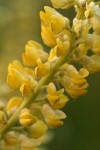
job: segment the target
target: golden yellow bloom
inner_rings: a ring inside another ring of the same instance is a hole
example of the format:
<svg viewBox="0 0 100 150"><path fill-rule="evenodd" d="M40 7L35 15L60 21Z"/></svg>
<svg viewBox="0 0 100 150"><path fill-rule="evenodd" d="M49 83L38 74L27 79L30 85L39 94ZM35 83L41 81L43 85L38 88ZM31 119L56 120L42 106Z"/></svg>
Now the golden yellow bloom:
<svg viewBox="0 0 100 150"><path fill-rule="evenodd" d="M23 70L23 67L19 61L15 60L14 62L9 64L8 69L8 74L7 81L9 85L13 88L20 88L18 87L22 84L23 78L23 72L22 74Z"/></svg>
<svg viewBox="0 0 100 150"><path fill-rule="evenodd" d="M68 65L65 71L63 72L65 72L64 75L61 79L61 83L64 87L66 91L71 97L76 98L84 94L86 94L87 91L85 89L87 88L88 84L86 79L83 79L88 76L89 72L84 68L81 68L79 71L79 73L73 65Z"/></svg>
<svg viewBox="0 0 100 150"><path fill-rule="evenodd" d="M58 8L63 8L61 9L67 8L75 4L74 3L75 0L51 0L51 1L53 5L53 7Z"/></svg>
<svg viewBox="0 0 100 150"><path fill-rule="evenodd" d="M55 36L49 27L41 25L41 35L44 42L44 43L50 47L54 47L56 44L56 37Z"/></svg>
<svg viewBox="0 0 100 150"><path fill-rule="evenodd" d="M63 121L59 120L62 119L66 118L66 117L65 113L59 110L53 110L48 104L44 104L42 108L42 113L44 117L46 122L50 128L53 128L58 127L62 125L63 125Z"/></svg>
<svg viewBox="0 0 100 150"><path fill-rule="evenodd" d="M83 64L85 68L88 68L86 69L90 71L88 72L94 73L100 71L100 56L96 55L92 55L91 57L85 55L85 56L82 57L82 64Z"/></svg>
<svg viewBox="0 0 100 150"><path fill-rule="evenodd" d="M100 10L99 5L96 5L95 2L90 2L92 3L87 4L89 3L86 4L86 9L85 14L86 18L91 18L95 15L96 15L100 16Z"/></svg>
<svg viewBox="0 0 100 150"><path fill-rule="evenodd" d="M54 9L50 7L46 6L44 7L45 11L45 14L42 10L40 13L40 17L42 21L42 25L47 26L49 26L51 30L54 34L58 34L58 33L62 32L62 30L69 26L69 20L65 17L63 16Z"/></svg>
<svg viewBox="0 0 100 150"><path fill-rule="evenodd" d="M27 43L25 49L25 54L24 52L22 56L23 60L23 63L28 66L35 66L37 63L37 59L39 58L44 62L47 60L48 54L44 51L42 46L40 46L42 45L37 42L33 41L28 41L28 45Z"/></svg>
<svg viewBox="0 0 100 150"><path fill-rule="evenodd" d="M91 52L92 50L95 54L100 55L100 35L94 34L88 34L86 38L87 43L89 46L91 50Z"/></svg>
<svg viewBox="0 0 100 150"><path fill-rule="evenodd" d="M72 81L74 81L74 79L81 80L81 83L79 84L83 84L85 81L84 77L86 77L90 74L89 73L85 68L81 68L79 71L79 73L73 65L69 65L67 69L68 73L70 76L71 78L72 76ZM83 78L83 82L82 80Z"/></svg>
<svg viewBox="0 0 100 150"><path fill-rule="evenodd" d="M42 77L46 75L50 72L51 66L49 62L47 62L43 64L39 58L37 61L37 67L35 69L35 73L36 77Z"/></svg>
<svg viewBox="0 0 100 150"><path fill-rule="evenodd" d="M44 9L45 9L45 13L41 11L40 14L41 22L42 26L41 24L42 33L41 31L42 38L45 44L51 47L54 47L56 44L56 39L59 38L59 37L63 40L65 38L63 37L64 35L63 33L62 37L60 37L62 35L59 33L62 33L65 29L66 31L68 27L69 29L69 20L60 14L55 10L52 8L45 6Z"/></svg>
<svg viewBox="0 0 100 150"><path fill-rule="evenodd" d="M87 90L83 90L85 89L89 86L88 85L87 83L86 85L81 87L82 88L75 87L73 84L69 83L68 82L69 86L66 86L65 89L69 95L73 98L78 98L78 97L87 93Z"/></svg>
<svg viewBox="0 0 100 150"><path fill-rule="evenodd" d="M39 138L45 134L45 133L48 129L47 125L43 122L45 121L39 120L38 121L28 128L28 131L31 137L34 138Z"/></svg>
<svg viewBox="0 0 100 150"><path fill-rule="evenodd" d="M48 59L49 61L53 61L58 57L62 56L67 55L69 51L69 47L70 45L69 41L63 41L65 42L60 41L59 37L56 41L57 41L57 45L53 48L50 50L50 53Z"/></svg>
<svg viewBox="0 0 100 150"><path fill-rule="evenodd" d="M90 28L91 28L90 24L89 24L87 19L81 20L80 18L80 20L76 18L74 18L73 21L73 26L74 30L79 37L80 34L81 37L85 37L88 33Z"/></svg>
<svg viewBox="0 0 100 150"><path fill-rule="evenodd" d="M8 74L7 81L9 85L13 88L18 89L19 87L23 95L28 95L28 91L29 92L29 95L31 91L35 89L34 88L37 84L37 82L34 78L34 71L32 69L24 68L20 62L16 60L14 61L12 62L14 63L10 63L8 67ZM26 92L26 88L29 90L27 91Z"/></svg>
<svg viewBox="0 0 100 150"><path fill-rule="evenodd" d="M27 80L20 86L20 90L22 94L22 95L26 97L31 95L34 89L34 85L30 82Z"/></svg>
<svg viewBox="0 0 100 150"><path fill-rule="evenodd" d="M47 98L49 102L54 109L59 109L63 108L68 101L68 97L67 96L62 93L64 93L64 89L62 89L58 91L56 89L55 85L52 83L51 82L48 86L47 91L48 93Z"/></svg>
<svg viewBox="0 0 100 150"><path fill-rule="evenodd" d="M37 121L37 117L31 114L30 112L31 111L26 108L24 108L21 112L19 118L20 124L24 126L30 126Z"/></svg>
<svg viewBox="0 0 100 150"><path fill-rule="evenodd" d="M34 139L24 138L26 139L22 140L21 145L21 150L38 150L37 145L38 147L41 143L41 141L36 139Z"/></svg>
<svg viewBox="0 0 100 150"><path fill-rule="evenodd" d="M6 107L6 111L9 116L13 114L17 109L19 107L23 100L21 97L12 97L8 102Z"/></svg>
<svg viewBox="0 0 100 150"><path fill-rule="evenodd" d="M5 136L5 141L7 146L13 146L17 144L17 135L12 131L8 132Z"/></svg>
<svg viewBox="0 0 100 150"><path fill-rule="evenodd" d="M0 109L3 109L0 112L0 149L9 149L32 150L37 150L42 149L39 144L49 141L45 135L49 128L55 128L63 125L63 121L66 117L66 114L61 110L66 104L69 100L66 94L75 99L82 95L86 94L88 85L86 78L89 74L100 70L100 34L100 9L99 5L95 5L100 2L91 2L91 0L50 0L55 8L60 8L64 9L73 6L76 12L75 18L69 20L67 17L65 17L51 7L45 6L43 11L40 12L41 26L41 35L43 40L46 45L50 47L49 53L45 52L41 44L32 40L27 43L25 47L25 51L22 55L23 65L18 61L16 60L9 64L8 69L8 74L7 81L10 86L15 89L19 89L24 99L18 97L14 97L9 100L4 110L4 105L0 104ZM74 67L73 63L79 63L80 70L78 70ZM80 65L83 65L83 69Z"/></svg>
<svg viewBox="0 0 100 150"><path fill-rule="evenodd" d="M93 2L92 2L88 4L87 3L86 8L85 15L88 20L88 21L92 27L94 31L96 34L100 34L100 24L99 26L100 22L100 9L99 5L97 5Z"/></svg>
<svg viewBox="0 0 100 150"><path fill-rule="evenodd" d="M73 54L73 57L79 58L87 54L89 47L87 44L88 43L80 43L75 50Z"/></svg>

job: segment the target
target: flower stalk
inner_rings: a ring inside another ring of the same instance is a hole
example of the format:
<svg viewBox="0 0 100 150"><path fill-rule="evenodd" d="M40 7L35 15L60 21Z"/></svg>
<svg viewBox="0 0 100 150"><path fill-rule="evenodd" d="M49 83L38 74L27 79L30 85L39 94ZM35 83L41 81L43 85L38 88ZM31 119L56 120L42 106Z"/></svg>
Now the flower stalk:
<svg viewBox="0 0 100 150"><path fill-rule="evenodd" d="M66 63L67 58L65 55L63 58L59 58L57 62L56 62L52 68L52 71L49 73L50 74L44 77L39 81L38 85L34 90L34 91L31 96L30 98L26 98L17 110L8 121L6 126L2 129L0 135L1 133L1 137L2 137L17 123L19 114L22 109L29 106L29 105L35 101L39 93L40 91L41 93L41 88L45 85L49 83L52 78L57 71L60 65L61 66L65 61Z"/></svg>

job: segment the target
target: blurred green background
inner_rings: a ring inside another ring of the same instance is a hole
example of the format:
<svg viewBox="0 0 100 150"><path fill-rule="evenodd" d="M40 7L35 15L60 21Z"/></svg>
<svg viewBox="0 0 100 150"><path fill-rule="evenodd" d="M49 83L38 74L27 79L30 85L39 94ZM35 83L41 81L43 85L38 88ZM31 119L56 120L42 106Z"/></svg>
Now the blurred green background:
<svg viewBox="0 0 100 150"><path fill-rule="evenodd" d="M0 92L0 99L4 99L3 98L6 94L6 92L3 87L4 83L6 84L7 68L8 63L15 59L20 59L21 61L21 54L24 50L24 47L28 40L32 39L42 43L44 45L41 39L40 32L40 27L39 10L43 10L43 6L47 5L52 6L50 2L50 0L0 0ZM57 129L55 129L55 135L53 140L47 145L48 149L49 150L100 150L100 73L95 73L97 74L91 75L88 79L88 81L90 85L88 89L88 94L76 100L71 100L68 104L64 109L67 115L64 126L61 127ZM67 12L63 10L61 12L68 17L72 18L75 15L73 10L71 8L69 12Z"/></svg>

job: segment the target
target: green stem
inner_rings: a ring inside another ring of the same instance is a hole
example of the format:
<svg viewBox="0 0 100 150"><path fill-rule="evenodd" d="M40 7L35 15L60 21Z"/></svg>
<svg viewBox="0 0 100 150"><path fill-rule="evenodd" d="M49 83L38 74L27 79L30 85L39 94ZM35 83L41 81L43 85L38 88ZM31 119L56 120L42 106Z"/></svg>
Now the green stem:
<svg viewBox="0 0 100 150"><path fill-rule="evenodd" d="M17 110L8 121L6 126L1 130L1 137L3 137L12 127L13 126L17 123L20 111L24 108L29 106L37 97L43 86L44 85L48 84L51 80L53 76L57 71L60 65L61 66L64 62L68 61L66 59L68 58L65 56L60 58L59 58L55 64L53 65L51 70L49 74L41 79L38 84L38 85L35 89L33 93L30 98L26 98Z"/></svg>
<svg viewBox="0 0 100 150"><path fill-rule="evenodd" d="M83 19L84 17L84 13L86 9L86 7L84 6L80 8L78 9L80 9L78 13L76 14L76 18L79 19Z"/></svg>
<svg viewBox="0 0 100 150"><path fill-rule="evenodd" d="M26 128L22 126L17 126L19 127L12 127L12 130L15 131L20 131L20 132L24 129Z"/></svg>

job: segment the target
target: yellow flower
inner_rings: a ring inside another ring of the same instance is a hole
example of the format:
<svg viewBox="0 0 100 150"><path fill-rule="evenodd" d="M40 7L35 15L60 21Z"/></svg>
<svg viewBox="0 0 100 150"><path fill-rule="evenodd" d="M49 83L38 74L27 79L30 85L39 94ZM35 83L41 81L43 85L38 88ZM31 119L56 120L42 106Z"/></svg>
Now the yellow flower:
<svg viewBox="0 0 100 150"><path fill-rule="evenodd" d="M51 82L48 86L47 91L48 93L47 98L49 102L54 109L59 109L63 108L68 101L68 97L67 96L62 93L64 93L64 89L62 89L58 91L56 89L55 85L52 83Z"/></svg>
<svg viewBox="0 0 100 150"><path fill-rule="evenodd" d="M32 139L25 137L27 138L22 139L21 144L21 150L38 150L38 148L37 148L41 143L41 141L36 139Z"/></svg>
<svg viewBox="0 0 100 150"><path fill-rule="evenodd" d="M15 146L17 143L17 135L12 131L8 132L5 136L5 141L7 146Z"/></svg>
<svg viewBox="0 0 100 150"><path fill-rule="evenodd" d="M43 122L45 121L39 120L38 121L28 128L28 131L31 137L34 138L39 138L45 134L45 133L48 129L47 125Z"/></svg>
<svg viewBox="0 0 100 150"><path fill-rule="evenodd" d="M95 54L100 55L100 35L94 34L88 34L86 38L86 41L89 46L91 50L91 52L92 50Z"/></svg>
<svg viewBox="0 0 100 150"><path fill-rule="evenodd" d="M74 85L73 84L68 82L69 86L65 86L65 89L69 95L73 98L78 98L78 97L87 93L87 90L85 90L88 86L88 84L83 85L85 86L78 87Z"/></svg>
<svg viewBox="0 0 100 150"><path fill-rule="evenodd" d="M96 55L92 55L91 57L85 55L85 56L82 57L82 63L87 70L91 73L94 73L100 71L100 56Z"/></svg>
<svg viewBox="0 0 100 150"><path fill-rule="evenodd" d="M22 94L22 95L26 97L31 95L34 89L34 85L30 82L27 80L20 86L20 90Z"/></svg>
<svg viewBox="0 0 100 150"><path fill-rule="evenodd" d="M44 63L47 59L48 57L48 54L44 51L42 46L40 46L42 45L37 42L33 41L28 41L28 44L26 44L25 51L26 52L22 54L23 62L25 65L30 66L35 66L37 63L36 62L39 57Z"/></svg>
<svg viewBox="0 0 100 150"><path fill-rule="evenodd" d="M41 11L40 13L40 17L42 21L42 25L47 26L49 26L51 30L54 34L59 34L57 33L63 32L61 31L67 27L69 27L69 20L65 17L63 16L54 9L50 7L46 6L43 8L45 9L45 13Z"/></svg>
<svg viewBox="0 0 100 150"><path fill-rule="evenodd" d="M87 54L89 47L87 44L88 43L80 43L75 50L73 54L74 55L72 56L77 58L78 56L79 59L83 56Z"/></svg>
<svg viewBox="0 0 100 150"><path fill-rule="evenodd" d="M85 14L86 18L91 18L95 15L96 15L100 16L100 10L99 5L96 5L95 2L90 2L92 3L87 4L89 3L86 4L86 9Z"/></svg>
<svg viewBox="0 0 100 150"><path fill-rule="evenodd" d="M68 42L70 41L66 41L62 42L59 38L55 41L57 41L57 45L53 48L50 50L50 53L48 59L49 61L53 61L58 57L60 57L68 54L69 50L70 43Z"/></svg>
<svg viewBox="0 0 100 150"><path fill-rule="evenodd" d="M56 44L56 37L48 26L45 26L41 25L41 31L42 29L41 33L42 39L45 44L50 47L54 47Z"/></svg>
<svg viewBox="0 0 100 150"><path fill-rule="evenodd" d="M88 76L89 72L84 68L81 68L79 71L79 73L73 65L68 65L66 69L65 71L64 69L64 74L60 81L61 83L64 87L66 91L71 97L76 98L82 95L86 94L87 90L86 92L86 89L88 86L87 80L85 79L84 78Z"/></svg>
<svg viewBox="0 0 100 150"><path fill-rule="evenodd" d="M51 47L54 47L56 44L56 39L60 37L61 36L60 32L61 33L65 30L69 29L69 20L60 14L55 10L52 8L45 6L44 9L45 9L45 13L41 11L40 13L41 23L42 24L41 27L42 31L41 33L43 40L45 44ZM64 38L64 33L61 38L62 38L63 41Z"/></svg>
<svg viewBox="0 0 100 150"><path fill-rule="evenodd" d="M35 69L35 73L36 77L42 77L46 75L50 72L51 66L49 62L47 62L43 64L39 58L37 61L37 67Z"/></svg>
<svg viewBox="0 0 100 150"><path fill-rule="evenodd" d="M82 38L83 37L87 35L89 31L90 27L91 28L90 24L89 24L87 19L81 20L80 18L80 20L76 18L73 19L73 24L74 30L79 37L80 34Z"/></svg>
<svg viewBox="0 0 100 150"><path fill-rule="evenodd" d="M21 125L26 126L30 126L37 121L37 117L31 114L29 109L25 108L20 112L19 120Z"/></svg>
<svg viewBox="0 0 100 150"><path fill-rule="evenodd" d="M8 74L7 81L10 86L15 89L21 88L20 89L23 95L24 95L26 94L27 96L29 91L29 95L30 93L34 88L37 84L37 82L34 78L34 71L32 69L24 68L20 62L16 60L14 61L12 62L14 63L10 63L8 67ZM28 90L28 91L26 91L26 87Z"/></svg>
<svg viewBox="0 0 100 150"><path fill-rule="evenodd" d="M13 115L13 114L21 104L23 100L21 97L12 97L8 102L6 107L6 111L9 116L12 115Z"/></svg>
<svg viewBox="0 0 100 150"><path fill-rule="evenodd" d="M46 122L50 128L53 128L58 127L62 125L63 125L63 121L59 120L62 119L66 118L66 117L65 113L59 110L53 110L48 104L44 104L42 108L42 113Z"/></svg>
<svg viewBox="0 0 100 150"><path fill-rule="evenodd" d="M64 9L69 7L75 4L74 3L75 0L51 0L51 1L53 5L53 7L58 8L60 8Z"/></svg>
<svg viewBox="0 0 100 150"><path fill-rule="evenodd" d="M19 61L15 60L14 62L9 64L8 69L8 74L7 81L9 85L13 88L20 88L18 87L22 84L23 78L23 72L22 74L23 70L23 67Z"/></svg>

